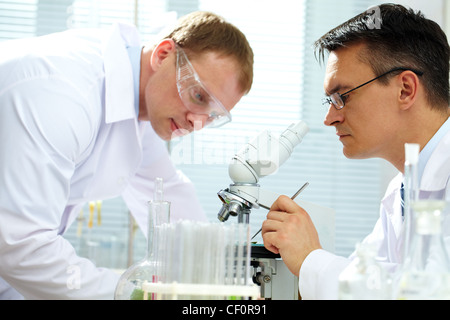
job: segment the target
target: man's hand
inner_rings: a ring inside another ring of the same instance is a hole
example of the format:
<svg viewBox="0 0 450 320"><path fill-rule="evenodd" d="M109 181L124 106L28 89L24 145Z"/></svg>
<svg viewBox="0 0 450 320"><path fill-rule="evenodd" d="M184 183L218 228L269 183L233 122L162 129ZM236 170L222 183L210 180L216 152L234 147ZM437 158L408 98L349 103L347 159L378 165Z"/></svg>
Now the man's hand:
<svg viewBox="0 0 450 320"><path fill-rule="evenodd" d="M302 264L309 253L317 249L321 249L321 247L317 231L308 213L296 203L287 196L280 196L273 204L262 226L262 235L265 247L273 253L280 254L285 264L294 275L298 276Z"/></svg>

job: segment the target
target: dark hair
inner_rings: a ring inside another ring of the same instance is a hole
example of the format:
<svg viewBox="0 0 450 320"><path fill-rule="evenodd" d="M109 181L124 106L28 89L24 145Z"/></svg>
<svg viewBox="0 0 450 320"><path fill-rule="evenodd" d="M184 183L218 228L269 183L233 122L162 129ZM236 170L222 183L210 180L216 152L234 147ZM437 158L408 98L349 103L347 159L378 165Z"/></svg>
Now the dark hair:
<svg viewBox="0 0 450 320"><path fill-rule="evenodd" d="M316 57L323 62L325 51L330 52L355 43L365 43L365 49L360 55L361 61L370 65L376 75L380 75L390 69L397 67L403 67L421 71L425 73L420 78L425 88L428 101L432 108L439 108L447 113L449 101L449 58L450 50L446 35L436 22L425 18L423 14L396 4L385 4L369 9L328 32L315 42ZM388 79L380 78L381 83L387 84Z"/></svg>

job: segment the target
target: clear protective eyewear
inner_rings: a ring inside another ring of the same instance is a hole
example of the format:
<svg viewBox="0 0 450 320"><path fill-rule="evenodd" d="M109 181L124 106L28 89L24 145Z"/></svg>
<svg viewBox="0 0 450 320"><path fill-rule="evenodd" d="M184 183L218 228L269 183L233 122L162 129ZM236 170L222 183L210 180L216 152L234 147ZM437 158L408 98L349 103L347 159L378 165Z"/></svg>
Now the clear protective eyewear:
<svg viewBox="0 0 450 320"><path fill-rule="evenodd" d="M326 105L332 105L338 110L342 109L345 105L346 95L347 95L351 92L364 86L390 73L397 71L411 71L418 75L418 76L422 76L423 72L416 70L410 69L408 68L398 67L390 70L364 83L342 94L340 94L336 92L330 95L330 96L323 99L323 104Z"/></svg>
<svg viewBox="0 0 450 320"><path fill-rule="evenodd" d="M177 69L176 76L176 81L179 95L185 106L188 110L195 114L202 115L207 115L208 117L203 127L212 127L217 128L231 121L231 115L229 112L216 97L210 93L202 83L197 73L191 63L188 59L186 53L177 45L177 56L176 65Z"/></svg>

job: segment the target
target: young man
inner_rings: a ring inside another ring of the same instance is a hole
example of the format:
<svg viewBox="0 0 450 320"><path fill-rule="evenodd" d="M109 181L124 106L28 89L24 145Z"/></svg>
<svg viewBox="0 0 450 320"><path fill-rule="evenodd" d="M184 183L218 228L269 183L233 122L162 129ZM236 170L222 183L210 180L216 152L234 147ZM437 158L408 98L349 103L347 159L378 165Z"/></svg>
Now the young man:
<svg viewBox="0 0 450 320"><path fill-rule="evenodd" d="M122 196L142 229L146 231L147 203L153 196L153 182L156 177L164 178L164 198L171 202L171 218L206 219L190 181L175 169L171 163L164 141L206 126L219 126L231 120L230 111L251 88L253 76L253 53L244 35L235 27L213 13L195 12L180 19L173 31L156 44L141 45L136 28L118 24L108 32L89 30L73 30L32 39L17 40L0 43L0 298L61 299L77 299L112 298L119 275L110 270L97 268L91 261L78 257L73 247L61 236L77 216L82 205L88 201Z"/></svg>
<svg viewBox="0 0 450 320"><path fill-rule="evenodd" d="M377 157L385 159L398 169L399 175L391 182L381 203L380 217L372 233L363 240L379 247L377 259L392 272L401 262L401 237L402 215L400 190L403 178L404 143L418 143L420 147L419 170L421 197L430 198L446 194L450 197L449 177L450 173L449 70L449 47L445 34L435 22L425 19L422 15L399 5L387 4L378 7L380 14L375 24L370 11L360 14L327 33L315 43L319 54L323 58L325 52L329 52L324 85L329 107L324 123L328 126L334 126L347 158L360 159ZM299 276L300 293L304 299L337 299L338 276L351 260L325 251L321 247L316 230L307 213L288 197L282 196L273 205L262 228L263 237L266 248L281 255L285 263L294 274ZM450 230L443 230L448 239Z"/></svg>

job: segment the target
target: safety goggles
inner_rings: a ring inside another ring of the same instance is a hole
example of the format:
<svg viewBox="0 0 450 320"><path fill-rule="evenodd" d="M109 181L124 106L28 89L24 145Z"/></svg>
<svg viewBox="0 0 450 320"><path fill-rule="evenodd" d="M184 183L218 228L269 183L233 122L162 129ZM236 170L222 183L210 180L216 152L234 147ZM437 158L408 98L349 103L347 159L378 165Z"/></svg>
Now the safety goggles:
<svg viewBox="0 0 450 320"><path fill-rule="evenodd" d="M177 88L181 99L188 110L195 114L203 115L207 115L208 117L203 127L219 127L231 121L231 115L227 109L223 106L221 102L210 93L202 83L197 73L187 57L186 53L181 48L177 46L176 75Z"/></svg>

